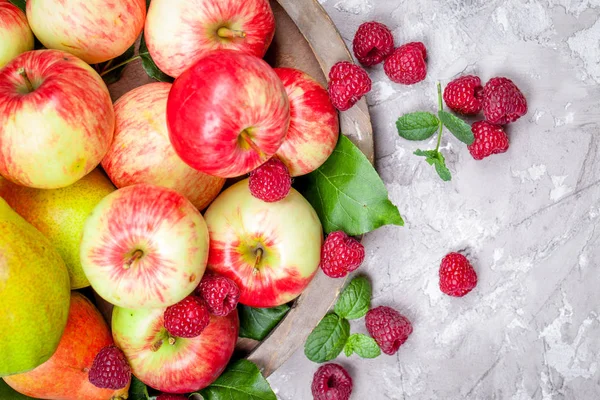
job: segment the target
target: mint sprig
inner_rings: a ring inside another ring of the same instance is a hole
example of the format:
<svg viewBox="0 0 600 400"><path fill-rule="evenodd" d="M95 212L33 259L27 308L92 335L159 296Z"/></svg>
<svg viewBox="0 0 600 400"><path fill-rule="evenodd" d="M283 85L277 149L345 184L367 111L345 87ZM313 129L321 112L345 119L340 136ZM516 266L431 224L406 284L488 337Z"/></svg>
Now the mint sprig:
<svg viewBox="0 0 600 400"><path fill-rule="evenodd" d="M354 353L363 358L375 358L381 354L380 348L372 338L362 334L350 334L350 327L348 319L357 319L363 317L370 308L372 291L369 281L364 277L355 277L346 287L339 296L334 308L334 313L328 313L312 331L305 344L305 355L312 361L321 363L335 359L342 351L349 357Z"/></svg>
<svg viewBox="0 0 600 400"><path fill-rule="evenodd" d="M430 138L436 131L438 132L437 143L435 149L429 150L425 150L417 149L413 154L424 157L426 162L435 168L436 172L443 181L450 181L452 177L450 170L447 168L443 154L439 150L443 133L445 127L459 140L468 145L473 144L474 138L470 125L455 115L443 110L443 102L441 85L438 81L437 87L438 101L438 109L437 116L429 112L415 112L403 115L397 120L396 125L400 136L408 140L425 140Z"/></svg>

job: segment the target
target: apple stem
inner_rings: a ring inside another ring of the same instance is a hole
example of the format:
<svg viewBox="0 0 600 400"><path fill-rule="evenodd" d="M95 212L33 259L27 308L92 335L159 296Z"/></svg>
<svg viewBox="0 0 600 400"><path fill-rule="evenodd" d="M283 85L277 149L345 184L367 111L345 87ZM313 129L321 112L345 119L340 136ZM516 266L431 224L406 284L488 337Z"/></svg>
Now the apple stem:
<svg viewBox="0 0 600 400"><path fill-rule="evenodd" d="M144 252L142 250L138 249L136 249L128 260L124 263L123 268L125 269L129 269L134 262L139 259L144 255Z"/></svg>
<svg viewBox="0 0 600 400"><path fill-rule="evenodd" d="M263 158L263 153L261 149L254 142L251 137L247 130L243 130L240 134L241 139L253 150L258 153L259 157Z"/></svg>
<svg viewBox="0 0 600 400"><path fill-rule="evenodd" d="M256 256L255 260L254 269L257 270L258 268L259 263L261 262L264 251L263 249L259 247L256 251Z"/></svg>
<svg viewBox="0 0 600 400"><path fill-rule="evenodd" d="M34 88L30 80L24 67L22 67L17 70L18 74L22 76L24 80L28 90L28 92L33 92L34 90Z"/></svg>
<svg viewBox="0 0 600 400"><path fill-rule="evenodd" d="M245 38L246 34L244 31L239 30L235 30L225 27L220 27L217 31L217 35L222 38L230 38L228 39L237 38Z"/></svg>
<svg viewBox="0 0 600 400"><path fill-rule="evenodd" d="M161 346L162 346L163 342L163 340L161 339L156 342L152 344L151 349L152 352L154 352L158 351Z"/></svg>

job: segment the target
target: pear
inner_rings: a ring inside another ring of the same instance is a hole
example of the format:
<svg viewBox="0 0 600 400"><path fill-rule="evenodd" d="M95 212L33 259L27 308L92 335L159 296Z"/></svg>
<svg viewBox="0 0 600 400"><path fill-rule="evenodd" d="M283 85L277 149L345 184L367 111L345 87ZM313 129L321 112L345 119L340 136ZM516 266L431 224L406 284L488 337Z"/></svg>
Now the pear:
<svg viewBox="0 0 600 400"><path fill-rule="evenodd" d="M62 259L46 237L16 213L4 200L0 198L0 327L0 377L28 371L47 361L56 350L67 322L70 302L70 285L68 271Z"/></svg>
<svg viewBox="0 0 600 400"><path fill-rule="evenodd" d="M79 247L84 223L87 217L96 205L107 195L116 189L103 172L99 169L95 169L76 183L64 188L47 190L30 188L17 185L6 179L0 177L0 197L4 198L14 210L46 236L54 246L63 259L69 271L72 290L89 286L90 284L83 271L79 257Z"/></svg>

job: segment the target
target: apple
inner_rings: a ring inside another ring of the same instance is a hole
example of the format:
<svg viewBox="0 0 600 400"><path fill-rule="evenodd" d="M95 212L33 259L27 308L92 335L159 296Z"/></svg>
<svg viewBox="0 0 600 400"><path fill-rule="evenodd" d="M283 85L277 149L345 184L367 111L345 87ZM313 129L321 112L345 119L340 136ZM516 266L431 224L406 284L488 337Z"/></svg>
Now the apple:
<svg viewBox="0 0 600 400"><path fill-rule="evenodd" d="M225 183L225 179L208 175L194 169L183 162L175 152L170 142L166 122L166 105L171 83L155 82L138 87L122 96L114 105L116 120L114 140L107 154L102 162L102 166L114 184L119 188L139 183L152 184L172 188L189 199L196 208L203 209L216 197Z"/></svg>
<svg viewBox="0 0 600 400"><path fill-rule="evenodd" d="M235 310L223 318L211 315L209 324L198 337L190 338L171 337L164 327L164 308L130 310L115 306L112 317L112 330L114 341L124 352L135 376L150 387L167 393L187 393L199 390L208 386L216 380L226 367L233 353L237 340L239 328L238 312Z"/></svg>
<svg viewBox="0 0 600 400"><path fill-rule="evenodd" d="M256 57L231 50L216 50L196 63L175 80L167 99L167 124L172 145L183 161L194 168L207 174L227 178L246 174L261 165L277 152L286 135L289 123L289 103L283 84L271 67L264 61Z"/></svg>
<svg viewBox="0 0 600 400"><path fill-rule="evenodd" d="M128 392L128 387L119 390L101 389L90 383L88 379L88 372L96 355L103 347L113 344L113 340L108 326L99 312L87 298L78 292L71 292L70 308L66 326L57 349L50 359L36 368L28 372L3 378L12 388L21 393L36 398L70 400L107 400L120 398L125 399Z"/></svg>
<svg viewBox="0 0 600 400"><path fill-rule="evenodd" d="M100 63L114 58L124 53L136 40L143 28L146 15L146 0L27 0L26 7L27 19L35 35L46 48L62 50L73 54L90 64Z"/></svg>
<svg viewBox="0 0 600 400"><path fill-rule="evenodd" d="M21 54L0 70L0 174L15 183L25 186L46 189L51 189L69 186L93 170L105 155L113 138L114 126L114 110L108 90L102 79L88 64L68 53L56 50L36 50Z"/></svg>
<svg viewBox="0 0 600 400"><path fill-rule="evenodd" d="M33 50L34 46L34 36L28 24L26 16L18 7L14 5L8 0L0 0L0 69L18 55L26 51Z"/></svg>
<svg viewBox="0 0 600 400"><path fill-rule="evenodd" d="M286 199L271 203L264 202L252 196L248 186L248 178L233 185L221 193L209 207L204 215L211 238L208 265L208 270L234 280L241 292L239 302L252 307L275 307L288 302L299 296L313 278L319 266L323 237L321 224L315 211L305 198L292 187Z"/></svg>
<svg viewBox="0 0 600 400"><path fill-rule="evenodd" d="M220 49L230 49L253 55L260 58L264 56L273 38L275 29L275 19L268 0L198 0L194 1L180 0L153 0L150 5L145 27L145 39L151 56L159 68L171 77L177 77L193 64L213 50Z"/></svg>
<svg viewBox="0 0 600 400"><path fill-rule="evenodd" d="M152 185L138 184L119 189L105 197L92 211L84 226L80 250L80 256L83 269L93 289L108 302L126 308L141 308L166 307L178 302L191 293L199 283L204 273L207 261L209 238L205 221L199 211L182 195L171 189Z"/></svg>
<svg viewBox="0 0 600 400"><path fill-rule="evenodd" d="M283 143L277 152L277 156L286 164L291 176L299 176L312 172L323 164L332 153L337 143L339 135L339 126L338 115L330 100L327 90L306 73L292 68L275 68L275 71L284 84L290 103L290 122L287 135Z"/></svg>

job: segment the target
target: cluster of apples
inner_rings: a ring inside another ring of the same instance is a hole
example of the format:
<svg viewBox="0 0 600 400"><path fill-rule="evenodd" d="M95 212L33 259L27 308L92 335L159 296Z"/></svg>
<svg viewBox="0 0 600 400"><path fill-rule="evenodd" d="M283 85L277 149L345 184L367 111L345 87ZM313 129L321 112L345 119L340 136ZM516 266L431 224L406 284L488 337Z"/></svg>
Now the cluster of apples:
<svg viewBox="0 0 600 400"><path fill-rule="evenodd" d="M275 19L268 0L153 0L146 11L146 0L27 0L25 14L6 0L0 0L0 37L10 40L0 42L0 303L7 306L0 313L4 334L0 338L0 375L14 388L34 397L109 400L123 395L128 388L116 391L91 387L86 376L95 355L102 347L115 343L125 354L134 374L152 387L170 393L190 392L207 386L219 376L233 353L239 326L237 311L223 317L211 316L211 323L197 338L164 341L163 310L192 294L207 270L233 280L240 288L240 303L255 307L275 307L298 297L317 272L323 239L322 225L308 201L293 188L282 201L266 202L251 195L246 175L276 156L286 165L292 177L315 171L331 155L339 137L339 121L326 90L306 73L290 68L272 68L262 59L274 36ZM135 88L113 104L107 86L92 65L118 57L136 41L142 31L152 58L161 70L176 79L173 83L157 82ZM91 285L99 302L107 301L112 309L112 334L93 305L74 290ZM33 50L35 36L46 49Z"/></svg>

